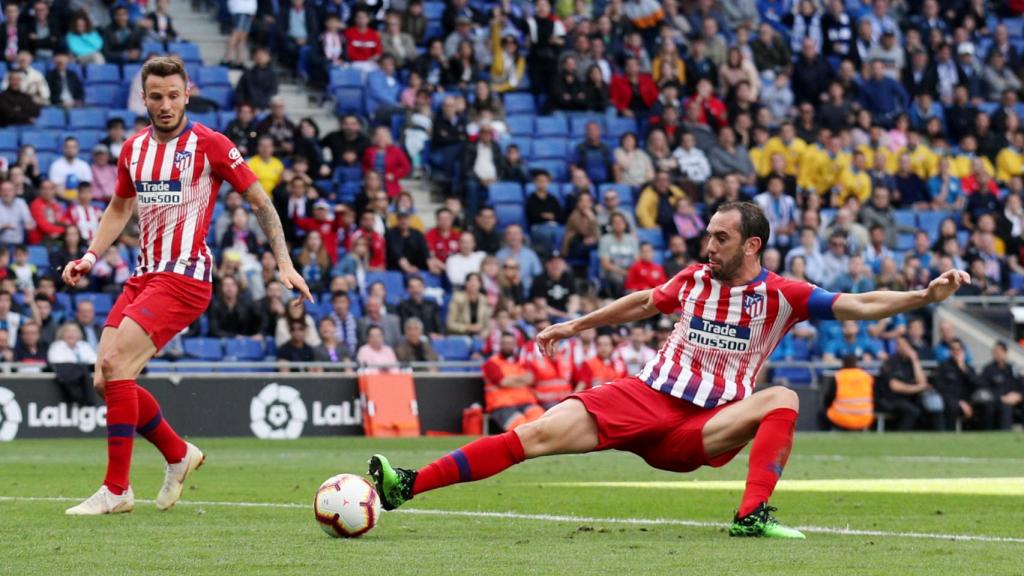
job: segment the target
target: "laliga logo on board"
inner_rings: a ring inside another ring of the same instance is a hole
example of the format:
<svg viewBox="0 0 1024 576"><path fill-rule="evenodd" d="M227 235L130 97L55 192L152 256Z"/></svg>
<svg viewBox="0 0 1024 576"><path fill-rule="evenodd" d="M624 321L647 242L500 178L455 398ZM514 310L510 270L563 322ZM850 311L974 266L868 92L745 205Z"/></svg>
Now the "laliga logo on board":
<svg viewBox="0 0 1024 576"><path fill-rule="evenodd" d="M14 393L10 390L6 388L0 387L0 441L11 441L16 437L19 425L22 421L22 413L19 405L15 400Z"/></svg>
<svg viewBox="0 0 1024 576"><path fill-rule="evenodd" d="M253 398L250 405L251 429L256 437L262 439L296 439L300 437L305 423L308 418L307 410L299 392L295 388L274 382L267 385Z"/></svg>

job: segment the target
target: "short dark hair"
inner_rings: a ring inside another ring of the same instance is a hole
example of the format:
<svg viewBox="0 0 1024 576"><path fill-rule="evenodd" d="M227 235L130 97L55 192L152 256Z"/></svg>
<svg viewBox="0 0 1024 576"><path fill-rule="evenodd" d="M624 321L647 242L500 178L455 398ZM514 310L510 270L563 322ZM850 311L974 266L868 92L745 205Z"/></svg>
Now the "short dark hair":
<svg viewBox="0 0 1024 576"><path fill-rule="evenodd" d="M767 247L770 234L770 225L761 208L755 203L748 201L733 201L722 204L715 213L731 211L738 211L741 217L740 230L743 241L753 237L759 238L761 242L758 254L762 254Z"/></svg>
<svg viewBox="0 0 1024 576"><path fill-rule="evenodd" d="M150 75L161 77L165 77L177 75L181 77L186 87L188 86L189 82L187 71L184 63L180 57L171 55L173 56L159 56L146 61L143 65L141 73L142 84L145 88L145 82Z"/></svg>
<svg viewBox="0 0 1024 576"><path fill-rule="evenodd" d="M350 298L348 293L344 291L337 291L332 294L331 299L332 303L338 300L343 298L349 300Z"/></svg>
<svg viewBox="0 0 1024 576"><path fill-rule="evenodd" d="M858 363L858 357L854 354L847 354L842 359L842 367L845 369L856 368Z"/></svg>
<svg viewBox="0 0 1024 576"><path fill-rule="evenodd" d="M994 345L994 347L1002 349L1005 352L1008 348L1006 342L1002 340L997 340Z"/></svg>

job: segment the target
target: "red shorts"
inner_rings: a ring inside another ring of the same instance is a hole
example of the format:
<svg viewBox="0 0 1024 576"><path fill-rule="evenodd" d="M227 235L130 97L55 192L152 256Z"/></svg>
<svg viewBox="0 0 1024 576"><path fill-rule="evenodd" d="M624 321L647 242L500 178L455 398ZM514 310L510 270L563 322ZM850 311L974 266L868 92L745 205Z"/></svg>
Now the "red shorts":
<svg viewBox="0 0 1024 576"><path fill-rule="evenodd" d="M634 377L628 377L569 396L582 402L597 424L599 442L596 451L615 449L635 453L653 467L674 472L688 472L703 466L718 467L728 463L743 447L709 458L704 451L702 432L704 425L725 406L706 409L656 390Z"/></svg>
<svg viewBox="0 0 1024 576"><path fill-rule="evenodd" d="M147 274L130 278L108 315L104 327L119 327L124 317L129 317L143 328L159 351L165 345L206 311L212 295L212 284L174 273L165 272Z"/></svg>

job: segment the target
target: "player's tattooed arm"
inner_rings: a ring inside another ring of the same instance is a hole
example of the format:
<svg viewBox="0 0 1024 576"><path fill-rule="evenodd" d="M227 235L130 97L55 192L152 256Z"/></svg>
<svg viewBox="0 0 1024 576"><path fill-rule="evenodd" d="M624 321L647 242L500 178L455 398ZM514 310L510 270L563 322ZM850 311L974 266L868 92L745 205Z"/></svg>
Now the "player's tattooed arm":
<svg viewBox="0 0 1024 576"><path fill-rule="evenodd" d="M314 302L304 278L295 270L289 253L281 221L277 212L259 182L257 180L246 190L245 197L252 207L255 216L269 243L276 260L280 274L281 280L287 288L298 290L307 301Z"/></svg>

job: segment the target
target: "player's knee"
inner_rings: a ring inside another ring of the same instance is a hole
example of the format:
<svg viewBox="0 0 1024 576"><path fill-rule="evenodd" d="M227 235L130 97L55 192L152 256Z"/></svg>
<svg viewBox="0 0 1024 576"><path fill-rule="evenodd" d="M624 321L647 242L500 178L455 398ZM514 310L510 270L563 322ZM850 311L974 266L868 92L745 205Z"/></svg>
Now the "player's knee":
<svg viewBox="0 0 1024 576"><path fill-rule="evenodd" d="M122 363L123 354L119 351L119 347L114 346L103 355L99 362L100 372L103 382L116 379L120 364ZM98 377L96 380L100 380Z"/></svg>
<svg viewBox="0 0 1024 576"><path fill-rule="evenodd" d="M780 386L776 386L765 391L770 394L768 405L767 407L768 411L778 409L790 409L799 412L799 396L793 390Z"/></svg>

